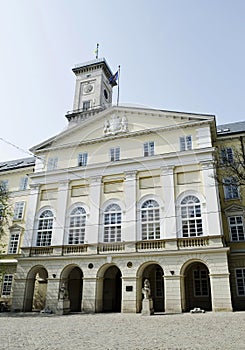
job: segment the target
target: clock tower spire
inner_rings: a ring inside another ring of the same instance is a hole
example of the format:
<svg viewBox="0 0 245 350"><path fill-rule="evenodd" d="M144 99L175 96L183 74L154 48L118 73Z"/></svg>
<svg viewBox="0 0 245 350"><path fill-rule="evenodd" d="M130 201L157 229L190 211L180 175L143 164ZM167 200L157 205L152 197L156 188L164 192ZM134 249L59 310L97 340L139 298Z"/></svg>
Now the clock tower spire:
<svg viewBox="0 0 245 350"><path fill-rule="evenodd" d="M112 86L109 82L109 78L112 76L112 72L108 64L104 58L96 58L94 60L80 64L75 65L75 66L72 70L76 77L75 93L74 97L73 110L68 112L66 116L69 122L78 122L88 118L92 115L101 111L111 106L112 104Z"/></svg>

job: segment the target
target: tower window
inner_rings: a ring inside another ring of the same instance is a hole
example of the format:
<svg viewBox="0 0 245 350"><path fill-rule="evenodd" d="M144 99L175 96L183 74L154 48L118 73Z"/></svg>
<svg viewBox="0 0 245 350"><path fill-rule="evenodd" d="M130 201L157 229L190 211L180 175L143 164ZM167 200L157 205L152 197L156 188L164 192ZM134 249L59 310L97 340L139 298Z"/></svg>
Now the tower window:
<svg viewBox="0 0 245 350"><path fill-rule="evenodd" d="M86 111L90 109L91 107L91 102L89 99L88 101L84 101L83 104L83 111Z"/></svg>

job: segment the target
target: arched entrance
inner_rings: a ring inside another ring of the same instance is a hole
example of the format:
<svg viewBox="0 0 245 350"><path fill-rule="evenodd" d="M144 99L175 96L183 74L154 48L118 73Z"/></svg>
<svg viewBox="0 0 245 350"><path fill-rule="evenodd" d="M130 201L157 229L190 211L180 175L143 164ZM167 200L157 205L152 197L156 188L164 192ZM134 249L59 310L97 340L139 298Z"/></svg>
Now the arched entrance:
<svg viewBox="0 0 245 350"><path fill-rule="evenodd" d="M39 311L45 308L47 291L48 275L47 270L42 266L34 266L29 272L27 276L26 283L24 302L24 306L23 308L25 312L35 311Z"/></svg>
<svg viewBox="0 0 245 350"><path fill-rule="evenodd" d="M121 272L118 267L117 268L115 265L111 266L105 271L103 281L103 299L102 304L103 302L102 311L105 312L121 312L121 298L122 294L121 290L122 288L121 275L122 277Z"/></svg>
<svg viewBox="0 0 245 350"><path fill-rule="evenodd" d="M67 280L67 284L68 294L70 302L70 311L73 312L81 312L82 293L83 285L83 274L80 268L76 266L77 267L73 267L71 271L69 272Z"/></svg>
<svg viewBox="0 0 245 350"><path fill-rule="evenodd" d="M206 311L212 311L211 293L210 284L209 271L206 265L201 262L192 262L185 268L184 273L184 294L185 292L184 298L182 298L183 302L182 309L187 312L196 307L203 309Z"/></svg>
<svg viewBox="0 0 245 350"><path fill-rule="evenodd" d="M164 312L164 280L163 278L164 274L163 270L161 266L155 263L151 263L144 267L139 277L138 288L138 304L137 311L141 311L142 306L142 302L143 296L141 291L144 283L145 279L148 279L150 283L151 291L151 296L153 300L154 313L155 312Z"/></svg>

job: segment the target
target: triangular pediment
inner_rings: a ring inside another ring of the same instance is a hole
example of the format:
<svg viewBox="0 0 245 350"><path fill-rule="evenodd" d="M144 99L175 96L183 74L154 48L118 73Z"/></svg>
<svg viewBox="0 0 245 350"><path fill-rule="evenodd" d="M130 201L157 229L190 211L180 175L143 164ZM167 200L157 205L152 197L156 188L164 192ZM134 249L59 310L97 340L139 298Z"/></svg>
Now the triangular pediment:
<svg viewBox="0 0 245 350"><path fill-rule="evenodd" d="M169 130L179 128L184 128L196 124L214 120L214 116L198 114L175 112L143 108L114 106L103 111L87 117L84 114L78 115L76 122L70 122L68 128L54 137L45 141L31 149L33 153L46 149L64 147L74 145L78 145L82 143L87 143L102 142L112 138L128 137L140 134L147 133L156 132L160 130Z"/></svg>

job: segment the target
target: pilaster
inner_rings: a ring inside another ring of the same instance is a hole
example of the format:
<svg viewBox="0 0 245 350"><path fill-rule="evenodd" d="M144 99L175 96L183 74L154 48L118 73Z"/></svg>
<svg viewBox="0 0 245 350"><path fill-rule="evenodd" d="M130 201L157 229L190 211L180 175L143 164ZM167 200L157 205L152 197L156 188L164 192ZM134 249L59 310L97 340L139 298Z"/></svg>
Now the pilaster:
<svg viewBox="0 0 245 350"><path fill-rule="evenodd" d="M100 212L101 189L102 185L101 186L102 180L102 176L97 176L95 177L91 177L90 181L90 211L89 224L87 228L87 240L89 244L96 243L98 243L99 236Z"/></svg>
<svg viewBox="0 0 245 350"><path fill-rule="evenodd" d="M165 301L165 312L168 313L180 313L182 312L181 307L181 287L180 289L181 283L181 276L177 275L164 275L164 281Z"/></svg>
<svg viewBox="0 0 245 350"><path fill-rule="evenodd" d="M130 172L125 172L125 180L124 184L125 202L126 207L125 216L125 220L123 234L123 240L128 241L136 241L136 226L137 228L136 221L136 184L137 186L136 180L136 176L137 172L136 171L132 171Z"/></svg>
<svg viewBox="0 0 245 350"><path fill-rule="evenodd" d="M23 247L30 247L34 244L35 244L34 240L35 240L34 234L34 230L36 214L37 205L39 194L40 189L40 185L38 184L31 184L30 187L30 192L28 198L27 210L26 221L26 227L23 239Z"/></svg>
<svg viewBox="0 0 245 350"><path fill-rule="evenodd" d="M161 167L161 182L162 184L165 207L164 210L165 214L164 221L164 238L176 238L176 218L175 199L175 195L174 172L174 166L169 166L167 167Z"/></svg>
<svg viewBox="0 0 245 350"><path fill-rule="evenodd" d="M52 240L52 245L56 246L59 245L63 245L64 243L65 227L66 223L67 211L67 202L69 191L69 181L66 180L59 183L58 194L57 202L56 223L53 231Z"/></svg>

